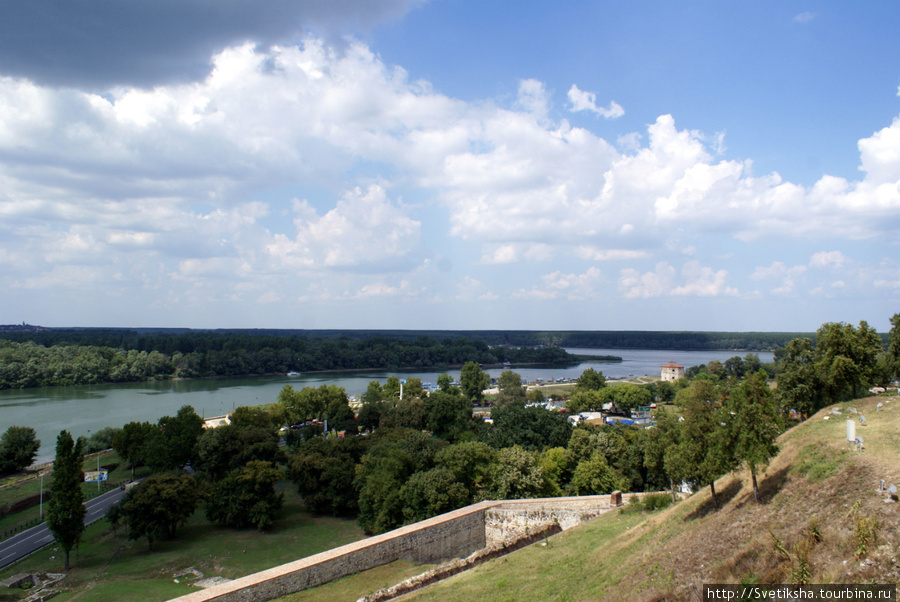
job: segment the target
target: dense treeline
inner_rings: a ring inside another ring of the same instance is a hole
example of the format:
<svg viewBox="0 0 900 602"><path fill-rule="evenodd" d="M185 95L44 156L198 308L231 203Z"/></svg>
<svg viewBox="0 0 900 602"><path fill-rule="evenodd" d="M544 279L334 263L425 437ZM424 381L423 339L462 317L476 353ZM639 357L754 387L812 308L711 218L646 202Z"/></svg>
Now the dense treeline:
<svg viewBox="0 0 900 602"><path fill-rule="evenodd" d="M784 346L792 339L805 337L814 338L814 333L647 331L506 331L494 330L470 331L367 330L329 330L227 329L208 331L198 331L186 329L45 329L39 331L31 330L21 332L0 331L0 337L18 342L31 341L47 346L63 343L102 346L169 353L176 351L189 352L193 340L203 347L233 336L243 341L250 337L259 339L262 347L276 347L270 342L272 338L312 340L316 339L414 341L423 338L436 340L461 339L485 342L490 346L511 346L534 347L540 346L639 349L773 351Z"/></svg>
<svg viewBox="0 0 900 602"><path fill-rule="evenodd" d="M490 347L485 341L450 337L440 341L425 337L408 340L381 338L354 339L342 338L315 338L211 332L167 333L140 333L128 331L52 331L48 333L32 333L29 341L21 342L0 339L0 389L142 381L149 379L184 378L340 370L423 368L460 365L467 361L489 364L502 363L573 363L577 360L560 348L542 347L534 348Z"/></svg>
<svg viewBox="0 0 900 602"><path fill-rule="evenodd" d="M603 331L597 332L562 333L561 345L567 347L583 347L633 349L719 350L773 351L783 346L790 340L800 336L811 336L797 333L745 332L664 332L642 331Z"/></svg>

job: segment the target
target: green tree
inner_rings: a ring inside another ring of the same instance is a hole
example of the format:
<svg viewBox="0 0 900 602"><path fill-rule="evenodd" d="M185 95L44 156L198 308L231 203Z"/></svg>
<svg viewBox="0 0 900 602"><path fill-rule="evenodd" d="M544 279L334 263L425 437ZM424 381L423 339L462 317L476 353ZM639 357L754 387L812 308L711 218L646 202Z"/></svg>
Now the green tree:
<svg viewBox="0 0 900 602"><path fill-rule="evenodd" d="M470 441L451 445L437 452L435 459L436 466L452 471L456 480L462 483L468 493L467 503L473 502L488 485L491 467L497 457L497 452L483 442Z"/></svg>
<svg viewBox="0 0 900 602"><path fill-rule="evenodd" d="M295 483L307 509L313 512L338 516L355 514L358 508L357 492L354 486L354 475L356 467L367 450L370 439L361 437L348 437L346 438L312 438L302 443L295 454L289 458L288 469L288 476Z"/></svg>
<svg viewBox="0 0 900 602"><path fill-rule="evenodd" d="M601 451L596 450L589 458L578 463L569 486L569 491L575 495L591 495L606 494L625 488L625 480L619 473L609 466L605 457Z"/></svg>
<svg viewBox="0 0 900 602"><path fill-rule="evenodd" d="M178 527L186 522L194 513L202 497L201 491L192 475L161 474L149 477L128 492L121 504L122 521L128 526L129 539L136 540L146 536L149 549L153 551L153 542L159 539L171 539L175 537Z"/></svg>
<svg viewBox="0 0 900 602"><path fill-rule="evenodd" d="M442 374L437 377L437 385L439 390L445 393L456 395L462 395L460 388L453 385L453 378L447 372Z"/></svg>
<svg viewBox="0 0 900 602"><path fill-rule="evenodd" d="M880 337L865 321L861 321L856 329L846 323L827 323L822 325L817 332L815 353L818 372L824 384L825 395L833 403L849 398L856 398L864 391L873 379L877 356L883 349Z"/></svg>
<svg viewBox="0 0 900 602"><path fill-rule="evenodd" d="M164 416L158 420L158 428L149 431L143 447L146 461L155 471L172 470L180 468L195 459L196 445L199 438L204 431L203 420L190 405L184 405L177 413L175 417Z"/></svg>
<svg viewBox="0 0 900 602"><path fill-rule="evenodd" d="M517 445L529 450L541 450L546 447L555 447L564 446L568 443L572 430L565 415L547 410L542 407L526 407L520 404L513 404L505 408L496 406L492 411L493 430L488 432L486 442L497 449Z"/></svg>
<svg viewBox="0 0 900 602"><path fill-rule="evenodd" d="M750 469L755 501L759 502L759 491L756 473L767 466L770 459L779 451L774 439L783 431L774 393L768 385L766 372L760 371L746 378L733 392L728 406L732 417L728 434L733 442L735 460L742 462Z"/></svg>
<svg viewBox="0 0 900 602"><path fill-rule="evenodd" d="M403 515L405 523L412 523L465 506L468 502L469 496L464 484L459 481L451 470L445 468L437 467L427 471L414 473L401 488L400 497L404 500Z"/></svg>
<svg viewBox="0 0 900 602"><path fill-rule="evenodd" d="M715 384L706 380L696 380L677 398L683 404L683 421L679 423L678 443L668 448L664 456L665 470L677 480L689 483L696 488L709 485L714 506L718 509L718 501L715 489L715 479L734 468L736 464L731 446L732 442L727 435L726 427L722 425L724 414L720 415L720 396Z"/></svg>
<svg viewBox="0 0 900 602"><path fill-rule="evenodd" d="M398 376L393 375L388 377L383 388L384 399L392 401L400 398L401 380Z"/></svg>
<svg viewBox="0 0 900 602"><path fill-rule="evenodd" d="M274 430L280 423L273 414L265 408L260 407L239 406L233 410L229 416L231 424L239 428L257 427L257 428Z"/></svg>
<svg viewBox="0 0 900 602"><path fill-rule="evenodd" d="M576 390L569 398L566 404L567 409L573 413L579 413L585 411L599 411L603 405L603 401L598 390Z"/></svg>
<svg viewBox="0 0 900 602"><path fill-rule="evenodd" d="M462 367L460 377L460 388L467 399L471 402L480 406L483 402L483 392L488 386L490 382L490 377L487 373L483 371L478 363L473 361L468 361Z"/></svg>
<svg viewBox="0 0 900 602"><path fill-rule="evenodd" d="M358 492L358 501L359 507L358 522L367 534L381 533L400 526L403 522L403 500L400 494L403 484L415 471L415 465L408 452L396 445L383 443L372 447L371 451L363 457L356 471L355 485Z"/></svg>
<svg viewBox="0 0 900 602"><path fill-rule="evenodd" d="M126 460L130 464L133 478L136 465L145 459L145 445L149 438L152 431L156 430L156 426L146 422L129 422L122 427L115 435L112 442L112 447L121 458Z"/></svg>
<svg viewBox="0 0 900 602"><path fill-rule="evenodd" d="M262 531L271 526L283 506L283 494L276 491L275 487L282 473L271 462L259 461L250 461L245 466L229 473L224 479L213 485L206 506L206 515L209 520L223 526L238 528L253 526Z"/></svg>
<svg viewBox="0 0 900 602"><path fill-rule="evenodd" d="M580 391L598 391L606 386L606 381L605 377L601 371L597 371L592 368L585 369L577 380L576 389Z"/></svg>
<svg viewBox="0 0 900 602"><path fill-rule="evenodd" d="M519 499L539 497L547 492L550 488L548 481L533 455L519 446L515 446L499 450L496 463L492 464L489 476L489 487L485 489L483 494L486 499L502 500L507 499Z"/></svg>
<svg viewBox="0 0 900 602"><path fill-rule="evenodd" d="M84 519L86 512L81 484L83 480L82 466L84 459L81 440L74 442L68 431L62 430L57 438L56 455L53 465L52 478L50 490L51 495L47 511L47 525L65 554L64 571L69 571L70 551L79 544L84 528Z"/></svg>
<svg viewBox="0 0 900 602"><path fill-rule="evenodd" d="M323 418L327 407L334 400L346 399L346 393L343 388L332 385L323 385L318 388L306 387L299 391L294 390L291 385L285 385L279 394L278 399L279 413L284 416L292 424L297 424L310 420Z"/></svg>
<svg viewBox="0 0 900 602"><path fill-rule="evenodd" d="M794 410L805 415L811 415L825 405L824 386L817 368L815 354L811 340L807 338L799 338L792 340L776 354L778 371L776 379L777 387L777 397L782 407L786 410Z"/></svg>
<svg viewBox="0 0 900 602"><path fill-rule="evenodd" d="M650 390L645 387L629 383L621 383L613 386L609 386L601 390L598 394L602 402L613 402L619 411L627 412L638 407L651 405L652 397Z"/></svg>
<svg viewBox="0 0 900 602"><path fill-rule="evenodd" d="M0 474L16 472L28 468L33 462L40 447L40 440L37 439L35 430L31 427L19 426L10 426L4 433L0 439Z"/></svg>
<svg viewBox="0 0 900 602"><path fill-rule="evenodd" d="M472 407L471 403L460 395L455 395L439 390L431 393L424 401L427 428L437 437L453 442L457 442L464 433L473 430Z"/></svg>
<svg viewBox="0 0 900 602"><path fill-rule="evenodd" d="M382 401L377 401L373 402L369 401L363 403L357 416L358 428L369 431L374 431L379 425L382 417L387 411L388 407L386 402Z"/></svg>
<svg viewBox="0 0 900 602"><path fill-rule="evenodd" d="M205 430L199 439L197 445L197 456L194 466L197 470L204 472L212 481L218 481L228 473L241 467L251 461L278 462L283 461L284 456L278 445L278 437L271 428L262 428L240 422Z"/></svg>
<svg viewBox="0 0 900 602"><path fill-rule="evenodd" d="M498 396L494 402L494 408L500 409L504 409L514 405L524 405L526 401L526 387L522 385L522 380L520 375L510 369L502 372L498 380L498 386L499 392Z"/></svg>
<svg viewBox="0 0 900 602"><path fill-rule="evenodd" d="M363 404L376 403L385 400L384 391L381 385L378 381L373 380L369 382L366 390L360 398Z"/></svg>
<svg viewBox="0 0 900 602"><path fill-rule="evenodd" d="M379 423L381 427L396 428L408 428L418 430L425 429L426 411L424 402L420 399L416 397L408 397L404 396L403 400L398 398L391 401L385 402L385 407Z"/></svg>
<svg viewBox="0 0 900 602"><path fill-rule="evenodd" d="M643 451L644 455L643 463L647 471L647 479L649 488L660 488L668 486L671 491L673 504L675 500L675 485L674 476L667 471L664 462L666 451L678 443L678 424L673 413L668 411L659 411L656 415L656 423L655 428L649 430Z"/></svg>
<svg viewBox="0 0 900 602"><path fill-rule="evenodd" d="M892 326L888 335L887 362L891 377L900 377L900 312L892 316L890 320Z"/></svg>

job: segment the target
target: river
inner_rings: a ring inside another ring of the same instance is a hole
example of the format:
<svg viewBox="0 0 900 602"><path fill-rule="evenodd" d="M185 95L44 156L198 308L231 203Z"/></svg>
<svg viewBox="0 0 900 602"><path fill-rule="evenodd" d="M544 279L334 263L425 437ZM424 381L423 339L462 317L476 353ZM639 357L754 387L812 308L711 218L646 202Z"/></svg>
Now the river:
<svg viewBox="0 0 900 602"><path fill-rule="evenodd" d="M392 373L402 378L419 377L425 383L435 384L441 372L399 372L367 371L348 373L323 373L295 376L275 376L189 380L0 391L0 434L12 425L33 426L42 444L37 461L52 460L56 436L64 428L74 436L87 436L106 426L120 427L130 421L156 421L162 416L175 414L183 405L190 405L204 417L223 415L240 405L256 405L274 402L283 387L288 383L297 388L332 384L343 387L350 396L362 394L371 380L385 381ZM622 362L585 362L569 367L511 367L529 382L539 379L546 381L577 378L586 368L593 368L611 379L659 373L662 364L672 361L688 367L716 360L723 361L736 355L744 356L747 352L717 351L566 349L572 353L582 355L612 355L622 357ZM762 362L772 362L772 353L758 353ZM498 377L504 368L486 370L493 377ZM455 379L459 378L459 369L446 371Z"/></svg>

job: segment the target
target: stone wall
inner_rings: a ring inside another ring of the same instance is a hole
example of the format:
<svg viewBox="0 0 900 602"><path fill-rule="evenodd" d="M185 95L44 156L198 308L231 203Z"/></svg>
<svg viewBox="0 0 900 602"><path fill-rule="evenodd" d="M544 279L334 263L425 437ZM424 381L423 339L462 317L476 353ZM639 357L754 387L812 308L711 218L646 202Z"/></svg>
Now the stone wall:
<svg viewBox="0 0 900 602"><path fill-rule="evenodd" d="M619 504L611 503L610 496L603 496L592 496L519 500L509 500L500 502L486 510L484 527L486 543L490 545L526 536L538 530L557 524L563 530L582 524L606 512Z"/></svg>
<svg viewBox="0 0 900 602"><path fill-rule="evenodd" d="M611 509L609 495L567 498L552 498L529 500L485 501L379 535L177 598L180 602L254 602L269 600L398 560L404 560L419 564L434 564L454 558L463 558L492 544L519 538L557 524L564 530Z"/></svg>

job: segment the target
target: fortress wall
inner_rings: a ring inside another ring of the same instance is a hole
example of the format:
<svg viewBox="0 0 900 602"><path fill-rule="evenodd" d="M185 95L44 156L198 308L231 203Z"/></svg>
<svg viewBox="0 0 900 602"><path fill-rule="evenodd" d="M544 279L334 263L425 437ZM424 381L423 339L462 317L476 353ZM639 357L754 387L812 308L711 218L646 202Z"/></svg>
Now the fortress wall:
<svg viewBox="0 0 900 602"><path fill-rule="evenodd" d="M578 525L616 507L618 500L610 501L611 495L496 501L485 501L391 531L177 598L180 602L256 602L273 599L398 560L404 560L419 564L433 564L456 558L463 558L490 545L511 541L555 525L565 529Z"/></svg>
<svg viewBox="0 0 900 602"><path fill-rule="evenodd" d="M268 600L322 584L344 576L367 570L399 559L421 564L431 564L466 556L485 547L484 512L493 502L483 502L423 521L238 579L177 598L183 602L204 602L208 601L241 602Z"/></svg>

